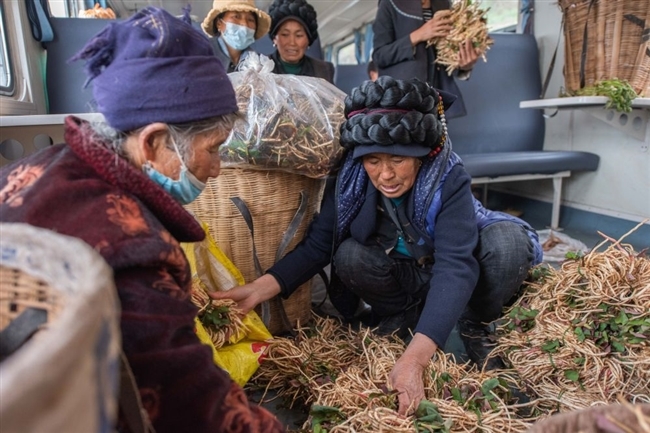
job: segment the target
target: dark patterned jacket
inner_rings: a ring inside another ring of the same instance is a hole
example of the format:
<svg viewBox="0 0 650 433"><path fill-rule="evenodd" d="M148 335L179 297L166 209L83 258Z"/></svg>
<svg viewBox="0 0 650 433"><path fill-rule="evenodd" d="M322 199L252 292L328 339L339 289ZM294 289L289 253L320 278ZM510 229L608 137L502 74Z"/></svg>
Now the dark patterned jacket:
<svg viewBox="0 0 650 433"><path fill-rule="evenodd" d="M133 370L143 403L157 432L279 432L284 430L275 417L264 409L248 402L243 390L213 363L210 349L200 343L193 330L197 308L190 302L190 277L188 263L178 243L200 241L204 236L203 231L191 215L169 195L126 161L104 146L96 142L79 119L68 117L66 121L65 144L56 145L0 169L0 221L5 222L23 222L82 239L99 252L112 268L121 304L121 328L124 351Z"/></svg>

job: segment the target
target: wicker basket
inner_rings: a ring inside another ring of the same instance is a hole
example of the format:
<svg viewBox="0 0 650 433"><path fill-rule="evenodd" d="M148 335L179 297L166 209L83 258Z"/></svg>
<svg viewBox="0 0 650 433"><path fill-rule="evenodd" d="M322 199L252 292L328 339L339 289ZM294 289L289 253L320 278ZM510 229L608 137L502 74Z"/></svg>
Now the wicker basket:
<svg viewBox="0 0 650 433"><path fill-rule="evenodd" d="M58 291L51 288L47 283L40 279L29 275L17 269L0 266L0 330L4 330L13 320L29 308L35 308L45 310L47 313L48 323L56 320L64 306L64 296Z"/></svg>
<svg viewBox="0 0 650 433"><path fill-rule="evenodd" d="M306 211L297 231L285 251L290 251L303 237L307 227L320 204L324 181L304 176L276 171L263 171L232 168L223 168L219 177L210 180L204 192L187 208L201 221L208 224L210 233L223 251L242 273L246 282L250 282L257 278L253 256L253 244L248 227L240 212L230 199L237 196L245 202L252 216L255 236L255 247L263 272L275 263L277 251L282 239L300 204L300 191L306 192L308 199ZM291 326L295 327L299 320L302 325L311 319L311 296L310 281L298 288L290 298L282 302ZM270 305L270 322L267 326L273 335L284 331L278 302Z"/></svg>
<svg viewBox="0 0 650 433"><path fill-rule="evenodd" d="M650 39L642 34L650 19L650 1L630 0L559 0L564 15L565 57L565 84L567 92L572 93L580 89L580 74L585 28L587 29L587 38L584 74L585 80L584 87L592 86L597 81L615 78L628 81L640 96L650 96Z"/></svg>

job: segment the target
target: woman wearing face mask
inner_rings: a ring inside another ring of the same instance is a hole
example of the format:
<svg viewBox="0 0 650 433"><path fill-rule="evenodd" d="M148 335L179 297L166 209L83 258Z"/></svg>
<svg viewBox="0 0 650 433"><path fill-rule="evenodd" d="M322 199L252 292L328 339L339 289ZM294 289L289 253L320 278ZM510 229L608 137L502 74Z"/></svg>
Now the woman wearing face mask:
<svg viewBox="0 0 650 433"><path fill-rule="evenodd" d="M70 115L65 121L65 143L54 146L0 168L0 221L22 222L79 238L97 250L112 268L121 306L122 348L131 366L144 408L156 432L279 432L284 430L275 417L256 405L249 405L243 390L213 363L211 350L200 342L193 331L197 309L190 301L191 278L188 263L178 242L197 242L205 236L201 226L182 206L196 198L209 178L218 176L220 169L219 148L239 116L234 91L227 76L206 38L189 24L160 9L146 7L127 20L113 23L91 40L76 57L86 60L86 69L93 86L93 95L106 123L90 124ZM120 422L117 431L136 431Z"/></svg>
<svg viewBox="0 0 650 433"><path fill-rule="evenodd" d="M333 84L334 76L334 66L329 62L322 61L306 55L306 51L318 37L318 26L316 12L313 7L304 0L274 0L269 9L269 14L271 18L271 29L269 34L277 50L270 56L275 62L274 74L292 74L322 78Z"/></svg>
<svg viewBox="0 0 650 433"><path fill-rule="evenodd" d="M227 0L214 0L213 7L207 15L202 24L202 28L208 35L213 36L212 41L214 52L228 73L234 72L240 63L250 51L249 47L257 40L268 33L271 22L269 15L255 7L254 0L231 1Z"/></svg>

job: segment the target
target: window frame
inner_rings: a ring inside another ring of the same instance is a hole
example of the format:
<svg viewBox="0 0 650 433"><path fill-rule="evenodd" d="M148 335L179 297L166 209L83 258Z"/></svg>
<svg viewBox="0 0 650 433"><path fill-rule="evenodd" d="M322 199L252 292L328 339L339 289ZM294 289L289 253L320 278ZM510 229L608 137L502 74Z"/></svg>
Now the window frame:
<svg viewBox="0 0 650 433"><path fill-rule="evenodd" d="M354 54L355 46L354 37L348 37L342 41L334 47L334 59L336 65L343 64L358 64L358 63ZM354 63L339 63L339 55L343 49L348 47L351 46L353 50Z"/></svg>
<svg viewBox="0 0 650 433"><path fill-rule="evenodd" d="M5 59L6 61L5 69L6 68L8 79L8 84L5 86L0 85L0 95L5 96L13 96L16 91L16 78L14 65L11 48L10 46L6 23L6 12L4 6L4 2L0 2L0 32L2 36L2 48L4 56L3 62Z"/></svg>

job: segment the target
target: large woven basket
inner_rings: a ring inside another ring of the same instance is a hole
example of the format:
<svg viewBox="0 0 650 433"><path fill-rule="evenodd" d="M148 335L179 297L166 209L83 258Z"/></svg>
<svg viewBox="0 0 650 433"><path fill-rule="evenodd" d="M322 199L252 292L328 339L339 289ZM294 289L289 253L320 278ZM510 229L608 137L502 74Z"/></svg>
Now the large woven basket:
<svg viewBox="0 0 650 433"><path fill-rule="evenodd" d="M242 273L247 284L257 278L253 254L253 241L248 227L240 211L232 202L231 197L238 197L247 205L253 220L256 252L263 272L276 262L276 255L282 239L297 211L301 200L300 191L306 192L307 201L306 210L298 229L286 248L285 253L290 251L303 237L309 223L320 204L324 181L310 178L305 176L277 171L263 171L234 168L223 168L218 178L214 178L209 181L204 192L191 204L187 207L198 219L208 225L211 234L221 249ZM307 323L311 318L311 296L310 281L300 287L289 299L282 301L290 326ZM270 332L275 335L286 330L282 320L280 306L277 302L270 305L270 322L266 324Z"/></svg>
<svg viewBox="0 0 650 433"><path fill-rule="evenodd" d="M650 38L643 32L650 22L650 1L638 0L559 0L564 15L565 57L564 73L566 90L571 94L581 88L580 78L581 60L585 30L587 30L587 41L585 53L584 87L592 86L595 82L607 79L615 79L627 80L640 96L650 96Z"/></svg>

